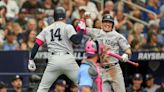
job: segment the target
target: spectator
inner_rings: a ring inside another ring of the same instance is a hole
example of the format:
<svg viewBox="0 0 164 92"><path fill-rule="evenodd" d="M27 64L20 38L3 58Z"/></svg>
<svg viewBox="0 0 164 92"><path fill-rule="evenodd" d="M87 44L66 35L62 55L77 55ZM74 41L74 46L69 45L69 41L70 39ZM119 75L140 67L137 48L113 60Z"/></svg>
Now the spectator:
<svg viewBox="0 0 164 92"><path fill-rule="evenodd" d="M13 88L13 91L16 92L22 92L22 83L23 79L20 75L16 75L16 77L15 75L11 83Z"/></svg>
<svg viewBox="0 0 164 92"><path fill-rule="evenodd" d="M91 17L93 20L97 18L99 14L96 6L93 2L90 1L92 0L84 0L85 2L86 8L88 13L89 11L91 13Z"/></svg>
<svg viewBox="0 0 164 92"><path fill-rule="evenodd" d="M114 8L114 4L113 1L109 0L105 2L105 5L103 13L104 12L109 12L109 13L113 18L115 13L113 10Z"/></svg>
<svg viewBox="0 0 164 92"><path fill-rule="evenodd" d="M97 8L95 4L89 0L80 0L82 1L78 0L75 0L76 3L79 4L77 8L74 12L78 13L79 10L77 10L81 7L79 6L85 6L86 10L85 8L86 12L90 12L91 14L91 19L93 20L97 18L99 14ZM76 18L78 17L74 17L77 15L75 14L72 15L74 20L74 18Z"/></svg>
<svg viewBox="0 0 164 92"><path fill-rule="evenodd" d="M135 18L142 19L142 11L141 13L140 9L134 8L132 12L131 10L131 15L135 17ZM132 21L133 23L137 21Z"/></svg>
<svg viewBox="0 0 164 92"><path fill-rule="evenodd" d="M127 20L129 19L123 15L123 11L122 10L118 10L116 11L115 20L115 27L118 32L122 34L123 34L126 38L128 34L131 29L132 29L133 25L131 22L132 21Z"/></svg>
<svg viewBox="0 0 164 92"><path fill-rule="evenodd" d="M161 44L163 44L164 42L163 35L159 33L162 33L160 31L159 24L155 23L151 23L149 27L149 31L151 31L157 34L157 42Z"/></svg>
<svg viewBox="0 0 164 92"><path fill-rule="evenodd" d="M154 92L164 92L164 79L163 77L160 88L159 88Z"/></svg>
<svg viewBox="0 0 164 92"><path fill-rule="evenodd" d="M32 18L33 19L29 19L27 23L27 28L26 29L28 32L32 31L36 31L38 34L39 32L37 32L37 22L36 20Z"/></svg>
<svg viewBox="0 0 164 92"><path fill-rule="evenodd" d="M6 15L7 19L16 19L16 17L19 11L19 8L15 0L2 0L6 5L7 10L7 14Z"/></svg>
<svg viewBox="0 0 164 92"><path fill-rule="evenodd" d="M20 47L22 51L23 50L27 50L31 51L34 45L37 33L36 35L36 31L30 31L27 41L22 42Z"/></svg>
<svg viewBox="0 0 164 92"><path fill-rule="evenodd" d="M140 47L141 47L140 40L136 39L134 39L133 41L132 39L131 45L130 43L132 51L140 51L141 50Z"/></svg>
<svg viewBox="0 0 164 92"><path fill-rule="evenodd" d="M0 92L7 92L7 88L5 83L1 81L0 84Z"/></svg>
<svg viewBox="0 0 164 92"><path fill-rule="evenodd" d="M18 14L18 18L15 22L19 23L19 24L25 31L27 23L27 22L26 18L27 14L24 9L20 9Z"/></svg>
<svg viewBox="0 0 164 92"><path fill-rule="evenodd" d="M16 39L19 44L23 41L23 40L19 38L19 34L23 32L24 32L24 31L21 26L17 23L13 23L12 25L12 29L15 34L17 37L17 39Z"/></svg>
<svg viewBox="0 0 164 92"><path fill-rule="evenodd" d="M66 88L67 85L65 80L60 79L56 81L54 92L65 92Z"/></svg>
<svg viewBox="0 0 164 92"><path fill-rule="evenodd" d="M161 31L161 35L162 33L164 36L164 4L163 4L160 9L161 14L163 15L160 19L160 23L159 26ZM163 39L164 39L164 38L163 37Z"/></svg>
<svg viewBox="0 0 164 92"><path fill-rule="evenodd" d="M133 41L133 46L134 44L133 40L135 40L139 41L139 45L142 46L145 42L146 44L146 39L145 39L143 34L142 33L144 29L144 25L139 23L135 23L132 31L129 33L128 38L128 42L131 46ZM134 47L135 47L135 46L134 45Z"/></svg>
<svg viewBox="0 0 164 92"><path fill-rule="evenodd" d="M132 78L132 85L131 85L127 88L127 92L147 92L142 86L143 78L141 74L137 73L135 73Z"/></svg>
<svg viewBox="0 0 164 92"><path fill-rule="evenodd" d="M26 13L30 14L28 15L32 14L36 14L37 13L39 8L41 8L41 4L37 1L39 0L28 0L24 2L21 8L22 9L24 9Z"/></svg>
<svg viewBox="0 0 164 92"><path fill-rule="evenodd" d="M28 39L28 38L30 31L36 31L38 34L39 32L37 32L37 28L36 20L34 19L29 19L27 25L26 31L22 32L23 33L18 34L18 40L21 42L27 41ZM40 31L40 30L39 29L39 31Z"/></svg>
<svg viewBox="0 0 164 92"><path fill-rule="evenodd" d="M162 50L162 46L159 42L158 44L157 37L157 33L151 31L148 33L147 42L143 47L143 50L150 51L161 51Z"/></svg>
<svg viewBox="0 0 164 92"><path fill-rule="evenodd" d="M16 36L14 32L10 31L8 31L6 35L6 39L3 44L3 50L7 51L10 50L18 50L19 46L16 40Z"/></svg>
<svg viewBox="0 0 164 92"><path fill-rule="evenodd" d="M63 0L63 2L61 2L61 6L64 7L66 11L66 15L67 23L71 23L71 19L70 19L72 14L73 8L73 4L72 0Z"/></svg>
<svg viewBox="0 0 164 92"><path fill-rule="evenodd" d="M96 28L101 29L101 21L99 19L95 19L93 24L93 28Z"/></svg>
<svg viewBox="0 0 164 92"><path fill-rule="evenodd" d="M51 16L52 18L53 14L54 8L55 7L52 1L53 0L44 0L42 4L42 9L40 9L38 10L42 13L42 17L47 18ZM39 16L40 16L40 15L39 14Z"/></svg>
<svg viewBox="0 0 164 92"><path fill-rule="evenodd" d="M160 18L161 16L159 8L160 10L159 1L160 0L148 0L148 5L147 3L146 9L147 9L155 13L156 15L157 13L157 18ZM154 21L156 18L156 16L151 13L145 13L143 20L147 19L145 20L147 21Z"/></svg>
<svg viewBox="0 0 164 92"><path fill-rule="evenodd" d="M73 92L78 92L78 86L73 84L72 86L71 84L70 91Z"/></svg>
<svg viewBox="0 0 164 92"><path fill-rule="evenodd" d="M154 78L152 74L147 74L146 77L146 87L147 85L146 90L148 92L155 92L157 88L161 87L160 86L154 83Z"/></svg>
<svg viewBox="0 0 164 92"><path fill-rule="evenodd" d="M77 9L73 11L75 12L72 13L72 20L76 19L80 19L84 17L84 13L86 12L86 6L81 6Z"/></svg>
<svg viewBox="0 0 164 92"><path fill-rule="evenodd" d="M5 36L4 33L5 35L4 31L6 24L6 16L5 18L6 14L6 10L7 10L5 5L1 0L0 3L0 48L2 48L2 45L4 41Z"/></svg>
<svg viewBox="0 0 164 92"><path fill-rule="evenodd" d="M80 19L74 19L73 21L72 19L72 24L74 28L76 28L78 24L79 20Z"/></svg>
<svg viewBox="0 0 164 92"><path fill-rule="evenodd" d="M3 29L4 30L7 23L6 15L7 9L5 4L1 1L0 2L0 29Z"/></svg>
<svg viewBox="0 0 164 92"><path fill-rule="evenodd" d="M28 0L15 0L20 8L21 6L22 8L23 3Z"/></svg>

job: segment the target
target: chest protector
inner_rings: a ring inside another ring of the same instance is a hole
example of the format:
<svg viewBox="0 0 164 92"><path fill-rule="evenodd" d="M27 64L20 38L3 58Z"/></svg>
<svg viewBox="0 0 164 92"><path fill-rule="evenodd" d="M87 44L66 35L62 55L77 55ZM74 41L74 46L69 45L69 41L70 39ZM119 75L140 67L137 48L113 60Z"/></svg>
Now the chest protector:
<svg viewBox="0 0 164 92"><path fill-rule="evenodd" d="M93 80L92 92L102 92L102 81L100 75L100 71L99 66L97 63L96 65L91 62L87 60L83 63L86 64L90 65L90 69L89 67L88 72L89 74Z"/></svg>

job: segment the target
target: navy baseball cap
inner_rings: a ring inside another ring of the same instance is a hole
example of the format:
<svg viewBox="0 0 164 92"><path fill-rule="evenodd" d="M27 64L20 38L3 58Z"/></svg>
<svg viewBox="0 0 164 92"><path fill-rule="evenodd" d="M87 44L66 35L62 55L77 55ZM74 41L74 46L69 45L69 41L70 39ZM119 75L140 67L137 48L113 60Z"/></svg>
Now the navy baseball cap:
<svg viewBox="0 0 164 92"><path fill-rule="evenodd" d="M0 89L5 88L7 87L5 83L2 81L0 81Z"/></svg>
<svg viewBox="0 0 164 92"><path fill-rule="evenodd" d="M154 78L152 74L146 74L146 78L145 76L146 81L149 80L153 79Z"/></svg>
<svg viewBox="0 0 164 92"><path fill-rule="evenodd" d="M143 80L143 78L141 74L140 73L136 73L134 74L132 79L135 80Z"/></svg>
<svg viewBox="0 0 164 92"><path fill-rule="evenodd" d="M12 82L18 79L21 79L19 80L23 81L23 78L19 75L15 75L13 79L12 78Z"/></svg>
<svg viewBox="0 0 164 92"><path fill-rule="evenodd" d="M56 85L65 86L66 88L67 85L65 80L61 79L60 79L56 81Z"/></svg>

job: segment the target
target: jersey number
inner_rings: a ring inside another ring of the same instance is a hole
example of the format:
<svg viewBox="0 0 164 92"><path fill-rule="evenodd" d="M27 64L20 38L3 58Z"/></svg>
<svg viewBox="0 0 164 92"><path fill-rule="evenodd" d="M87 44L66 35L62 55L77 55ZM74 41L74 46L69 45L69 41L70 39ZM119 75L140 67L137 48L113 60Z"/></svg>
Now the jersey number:
<svg viewBox="0 0 164 92"><path fill-rule="evenodd" d="M51 41L54 41L55 40L54 37L59 39L57 40L59 41L63 40L61 39L60 28L58 28L55 32L55 34L52 28L50 31L51 33Z"/></svg>

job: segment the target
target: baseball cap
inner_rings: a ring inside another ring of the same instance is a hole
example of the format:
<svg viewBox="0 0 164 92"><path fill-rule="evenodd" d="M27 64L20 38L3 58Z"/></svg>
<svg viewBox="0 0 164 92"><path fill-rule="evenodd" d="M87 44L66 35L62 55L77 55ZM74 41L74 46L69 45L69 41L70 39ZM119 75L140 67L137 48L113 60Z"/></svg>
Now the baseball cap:
<svg viewBox="0 0 164 92"><path fill-rule="evenodd" d="M146 78L145 76L146 81L151 79L154 78L152 74L146 74Z"/></svg>
<svg viewBox="0 0 164 92"><path fill-rule="evenodd" d="M143 78L141 74L139 73L135 73L133 76L133 80L143 80Z"/></svg>
<svg viewBox="0 0 164 92"><path fill-rule="evenodd" d="M67 84L66 86L66 81L62 79L60 79L56 81L56 85L65 86L66 88Z"/></svg>
<svg viewBox="0 0 164 92"><path fill-rule="evenodd" d="M107 21L114 23L114 18L109 14L105 14L104 16L103 14L102 21L102 22Z"/></svg>
<svg viewBox="0 0 164 92"><path fill-rule="evenodd" d="M6 84L2 81L0 81L0 89L5 88L6 88Z"/></svg>
<svg viewBox="0 0 164 92"><path fill-rule="evenodd" d="M86 11L86 9L87 11L86 6L80 6L79 9L81 11Z"/></svg>
<svg viewBox="0 0 164 92"><path fill-rule="evenodd" d="M12 82L18 79L21 79L19 80L23 81L23 78L19 75L15 75L13 79L12 78Z"/></svg>

